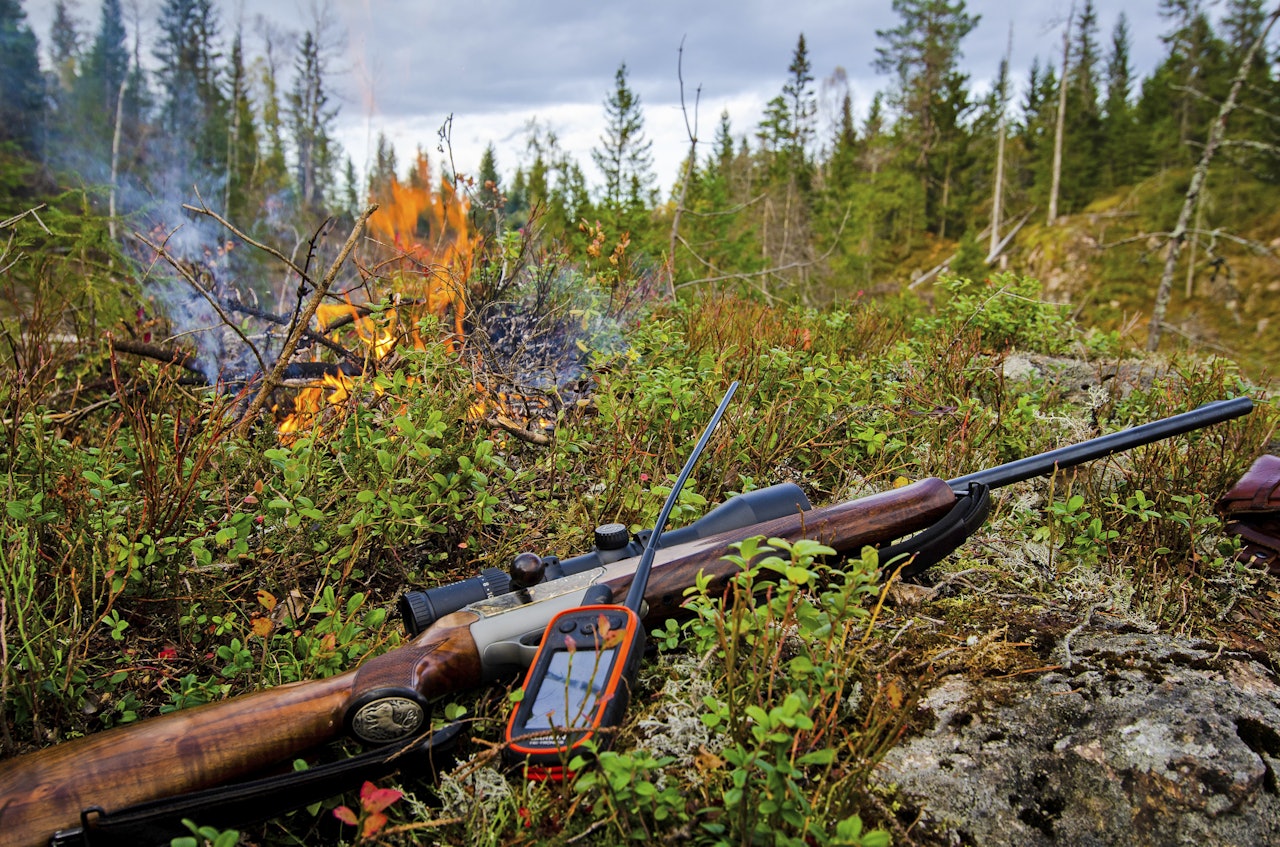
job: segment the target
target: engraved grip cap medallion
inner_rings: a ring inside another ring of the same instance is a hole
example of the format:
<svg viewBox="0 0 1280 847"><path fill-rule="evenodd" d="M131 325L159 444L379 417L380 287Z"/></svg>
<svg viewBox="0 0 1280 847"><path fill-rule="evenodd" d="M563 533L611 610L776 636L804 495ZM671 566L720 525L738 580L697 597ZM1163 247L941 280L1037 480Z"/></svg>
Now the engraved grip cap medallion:
<svg viewBox="0 0 1280 847"><path fill-rule="evenodd" d="M365 744L382 745L410 738L427 725L428 703L416 692L408 688L400 689L391 688L374 690L361 696L348 708L345 721L348 732Z"/></svg>

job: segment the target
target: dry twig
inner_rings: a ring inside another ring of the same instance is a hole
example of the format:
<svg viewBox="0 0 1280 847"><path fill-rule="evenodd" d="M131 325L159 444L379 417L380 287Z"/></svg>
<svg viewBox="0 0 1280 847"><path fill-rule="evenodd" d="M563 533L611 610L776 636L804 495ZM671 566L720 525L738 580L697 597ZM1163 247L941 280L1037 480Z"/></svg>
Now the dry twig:
<svg viewBox="0 0 1280 847"><path fill-rule="evenodd" d="M237 428L237 435L246 438L253 424L265 405L270 394L279 383L290 358L291 351L295 349L305 329L310 322L341 268L353 250L369 218L378 208L378 204L370 204L360 215L339 254L332 263L304 309L297 317L286 343L282 347L281 352L269 373L264 369L264 381L257 394L251 402Z"/></svg>

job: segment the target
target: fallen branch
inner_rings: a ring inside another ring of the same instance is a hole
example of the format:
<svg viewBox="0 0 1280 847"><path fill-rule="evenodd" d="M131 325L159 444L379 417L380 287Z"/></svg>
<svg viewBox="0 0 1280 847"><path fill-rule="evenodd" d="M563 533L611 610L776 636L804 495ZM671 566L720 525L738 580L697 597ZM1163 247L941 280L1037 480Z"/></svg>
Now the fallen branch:
<svg viewBox="0 0 1280 847"><path fill-rule="evenodd" d="M199 367L197 357L180 349L164 347L160 345L128 339L116 340L108 334L108 345L113 350L143 357L170 364L178 365L187 370L207 378L203 370Z"/></svg>
<svg viewBox="0 0 1280 847"><path fill-rule="evenodd" d="M157 257L163 258L172 267L204 298L221 319L245 344L258 362L260 369L265 370L265 364L258 349L233 320L226 313L219 302L197 281L192 273L167 251L165 245L156 245L140 233L135 232L134 237L153 250ZM174 233L170 233L166 238L166 242Z"/></svg>
<svg viewBox="0 0 1280 847"><path fill-rule="evenodd" d="M539 446L548 446L551 442L551 438L545 434L526 429L515 421L500 414L496 414L487 417L486 422L499 427L519 440Z"/></svg>
<svg viewBox="0 0 1280 847"><path fill-rule="evenodd" d="M302 337L327 348L344 359L354 362L360 360L356 354L324 335L304 327ZM228 309L279 325L288 327L292 324L290 319L248 305L240 302L227 303ZM336 324L324 327L326 332L334 328Z"/></svg>
<svg viewBox="0 0 1280 847"><path fill-rule="evenodd" d="M280 383L283 372L287 366L290 352L296 348L305 328L310 322L341 268L353 250L369 218L378 208L378 204L369 204L357 220L346 242L318 285L303 311L298 315L288 339L282 348L281 353L269 373L264 370L264 381L256 396L252 400L237 428L237 435L247 437L257 417L261 412L274 388Z"/></svg>

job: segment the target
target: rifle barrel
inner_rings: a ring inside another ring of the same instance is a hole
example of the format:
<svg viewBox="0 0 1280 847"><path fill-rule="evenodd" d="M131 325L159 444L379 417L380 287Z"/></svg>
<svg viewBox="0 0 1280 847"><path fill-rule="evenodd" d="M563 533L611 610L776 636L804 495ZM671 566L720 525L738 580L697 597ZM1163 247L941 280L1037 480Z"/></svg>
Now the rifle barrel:
<svg viewBox="0 0 1280 847"><path fill-rule="evenodd" d="M1059 469L1072 467L1086 462L1248 414L1253 409L1253 401L1248 396L1208 403L1194 410L1113 433L952 479L948 483L956 494L967 493L970 483L982 483L993 489L1036 477L1052 474Z"/></svg>

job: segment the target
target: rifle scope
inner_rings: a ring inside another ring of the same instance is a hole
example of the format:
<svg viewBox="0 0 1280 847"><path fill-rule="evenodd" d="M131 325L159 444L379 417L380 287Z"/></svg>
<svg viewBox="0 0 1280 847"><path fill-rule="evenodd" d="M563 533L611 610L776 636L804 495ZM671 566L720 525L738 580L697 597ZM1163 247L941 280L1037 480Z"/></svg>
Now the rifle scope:
<svg viewBox="0 0 1280 847"><path fill-rule="evenodd" d="M697 541L714 535L809 510L812 506L803 491L793 483L779 484L734 496L688 526L664 532L660 537L659 548L666 548ZM440 618L472 603L508 593L513 590L512 574L499 568L486 568L477 576L432 589L406 592L400 597L397 606L407 634L416 636ZM545 568L538 583L591 570L616 561L641 555L652 530L643 530L632 537L624 525L613 523L597 527L594 532L595 547L591 552L562 560L552 556L542 557Z"/></svg>

